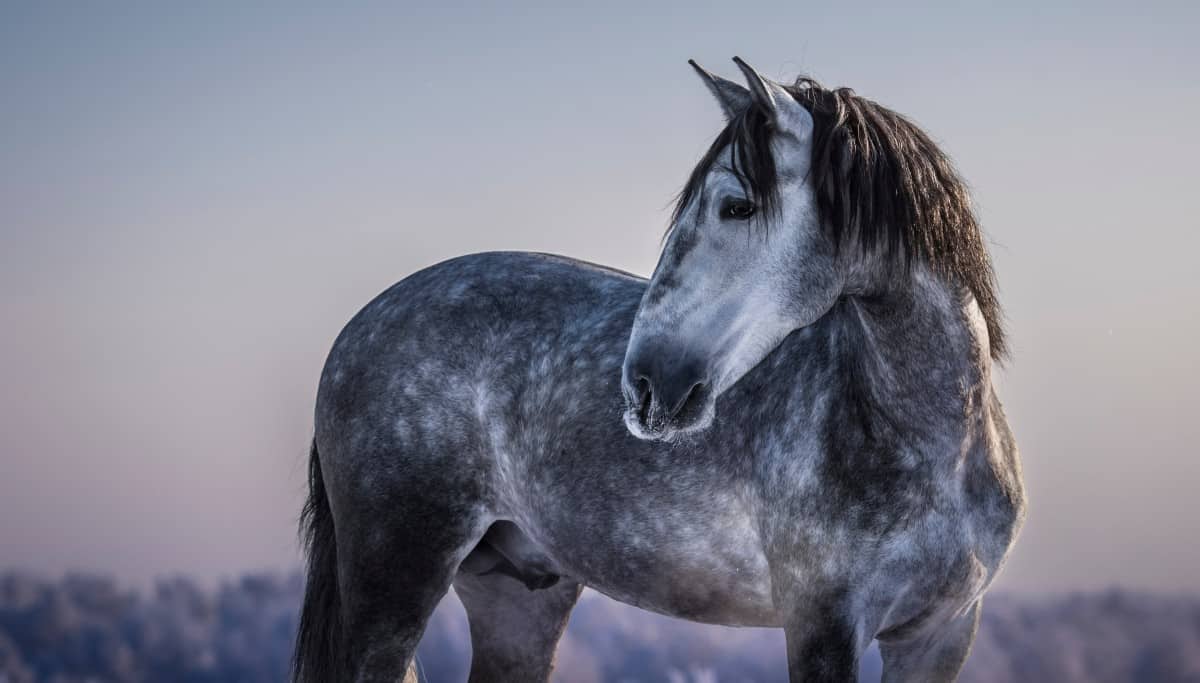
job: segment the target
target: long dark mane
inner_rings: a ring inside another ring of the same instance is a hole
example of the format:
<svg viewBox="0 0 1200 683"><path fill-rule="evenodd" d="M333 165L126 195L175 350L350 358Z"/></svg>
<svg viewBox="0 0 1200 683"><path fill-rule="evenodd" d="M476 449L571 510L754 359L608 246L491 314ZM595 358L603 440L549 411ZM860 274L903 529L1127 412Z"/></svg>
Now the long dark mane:
<svg viewBox="0 0 1200 683"><path fill-rule="evenodd" d="M855 93L849 88L827 89L811 78L800 78L786 90L812 114L814 125L811 176L822 220L840 249L849 245L881 255L886 262L906 268L915 262L924 262L935 272L969 289L979 306L988 328L991 356L998 361L1006 357L1008 349L993 269L968 191L948 157L917 126L903 116ZM693 171L678 198L672 223L701 190L707 173L727 146L732 148L733 172L766 215L778 206L778 177L769 146L772 128L768 115L755 105L731 119Z"/></svg>

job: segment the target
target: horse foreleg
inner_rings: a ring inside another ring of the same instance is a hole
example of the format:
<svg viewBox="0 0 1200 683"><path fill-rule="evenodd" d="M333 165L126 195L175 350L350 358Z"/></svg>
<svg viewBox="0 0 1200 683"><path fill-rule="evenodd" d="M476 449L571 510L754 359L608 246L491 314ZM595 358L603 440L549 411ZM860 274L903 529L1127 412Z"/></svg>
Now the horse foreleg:
<svg viewBox="0 0 1200 683"><path fill-rule="evenodd" d="M900 641L881 640L880 649L883 661L883 683L925 682L934 683L954 681L966 661L977 630L982 603L977 600L961 614L942 627L930 633Z"/></svg>
<svg viewBox="0 0 1200 683"><path fill-rule="evenodd" d="M833 597L821 604L806 603L794 604L784 622L789 678L790 683L828 682L833 683L851 683L857 680L859 660L864 645L860 643L856 627L844 601Z"/></svg>

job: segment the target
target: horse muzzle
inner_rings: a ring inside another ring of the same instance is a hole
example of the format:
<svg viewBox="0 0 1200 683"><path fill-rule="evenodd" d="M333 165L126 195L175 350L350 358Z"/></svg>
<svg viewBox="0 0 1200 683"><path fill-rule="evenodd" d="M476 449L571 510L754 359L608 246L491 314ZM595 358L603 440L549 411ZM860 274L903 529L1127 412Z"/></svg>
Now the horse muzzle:
<svg viewBox="0 0 1200 683"><path fill-rule="evenodd" d="M630 431L639 438L655 440L668 440L679 434L703 429L711 423L713 398L705 364L686 355L672 352L667 346L659 344L638 344L627 356L623 369L622 386L626 401L625 422Z"/></svg>

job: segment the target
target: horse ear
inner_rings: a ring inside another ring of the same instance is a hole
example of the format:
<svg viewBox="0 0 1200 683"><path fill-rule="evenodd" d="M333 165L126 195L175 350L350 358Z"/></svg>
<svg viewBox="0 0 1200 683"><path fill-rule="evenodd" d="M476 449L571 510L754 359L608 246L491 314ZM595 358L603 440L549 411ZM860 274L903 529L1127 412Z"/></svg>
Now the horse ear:
<svg viewBox="0 0 1200 683"><path fill-rule="evenodd" d="M732 59L743 73L749 86L749 93L754 102L772 115L776 124L780 130L790 132L802 140L806 139L811 135L813 124L811 113L802 105L781 85L762 76L739 57Z"/></svg>
<svg viewBox="0 0 1200 683"><path fill-rule="evenodd" d="M751 103L751 94L744 86L717 76L700 67L694 60L689 59L688 62L700 76L720 104L727 120L731 119L747 109Z"/></svg>

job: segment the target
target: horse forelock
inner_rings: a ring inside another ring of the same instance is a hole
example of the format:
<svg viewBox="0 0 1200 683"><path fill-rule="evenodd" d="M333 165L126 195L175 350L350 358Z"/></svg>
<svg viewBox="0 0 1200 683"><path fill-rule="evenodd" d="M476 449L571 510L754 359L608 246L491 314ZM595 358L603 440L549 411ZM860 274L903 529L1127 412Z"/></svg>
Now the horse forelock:
<svg viewBox="0 0 1200 683"><path fill-rule="evenodd" d="M1008 350L995 277L980 225L974 213L968 189L951 161L919 127L903 116L846 88L827 89L811 78L801 77L785 89L813 115L810 174L822 223L839 249L852 248L881 257L879 261L905 269L917 261L928 265L934 272L967 288L975 298L987 324L991 356L998 361L1006 358ZM760 219L778 214L780 177L769 146L774 132L770 115L755 104L730 119L693 170L677 198L671 221L673 227L694 199L703 203L705 178L729 147L731 163L726 169L738 179L748 196L760 206Z"/></svg>

